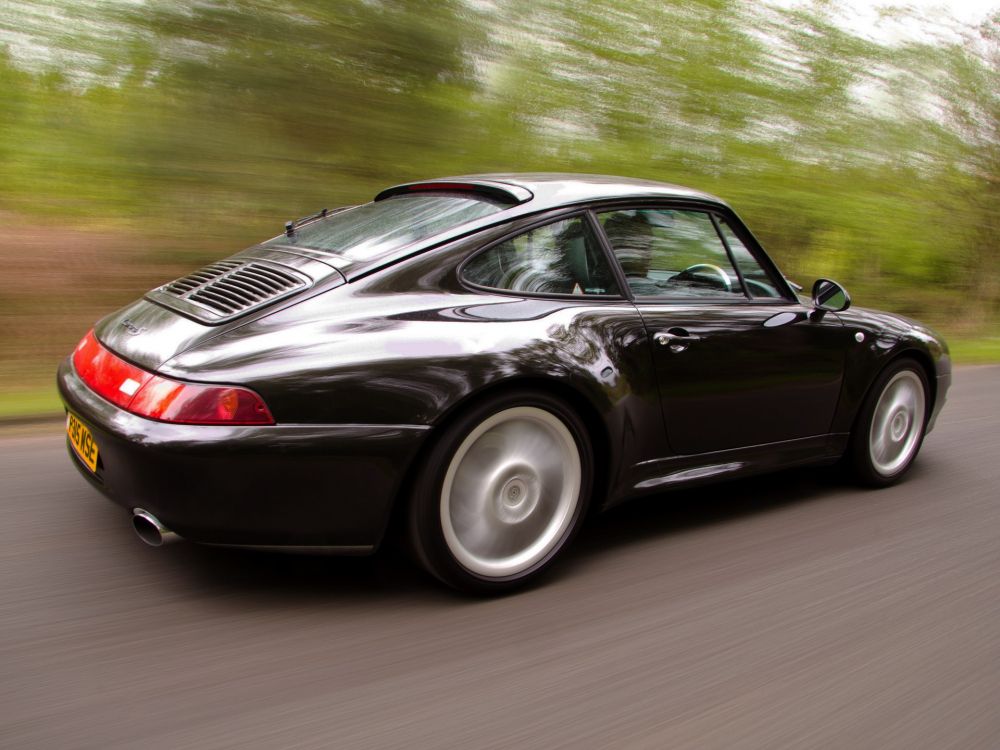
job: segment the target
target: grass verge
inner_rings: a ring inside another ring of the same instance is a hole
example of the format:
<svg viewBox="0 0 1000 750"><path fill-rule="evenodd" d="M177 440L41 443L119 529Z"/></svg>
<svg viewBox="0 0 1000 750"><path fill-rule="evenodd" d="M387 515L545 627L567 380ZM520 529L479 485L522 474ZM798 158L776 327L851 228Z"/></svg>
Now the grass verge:
<svg viewBox="0 0 1000 750"><path fill-rule="evenodd" d="M947 340L953 360L956 364L991 364L1000 363L1000 337L989 337L991 338Z"/></svg>
<svg viewBox="0 0 1000 750"><path fill-rule="evenodd" d="M0 421L36 417L45 417L60 414L63 409L56 390L54 386L43 388L28 388L9 391L0 391Z"/></svg>

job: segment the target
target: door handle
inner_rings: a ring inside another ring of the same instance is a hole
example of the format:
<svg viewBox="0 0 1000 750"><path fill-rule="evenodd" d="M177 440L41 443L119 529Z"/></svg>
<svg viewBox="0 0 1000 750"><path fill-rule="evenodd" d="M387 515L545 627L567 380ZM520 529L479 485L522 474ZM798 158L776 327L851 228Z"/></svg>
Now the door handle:
<svg viewBox="0 0 1000 750"><path fill-rule="evenodd" d="M690 343L700 340L699 336L687 332L682 329L675 328L664 332L659 332L654 335L654 341L659 344L664 346L679 347L675 350L682 350L687 347Z"/></svg>

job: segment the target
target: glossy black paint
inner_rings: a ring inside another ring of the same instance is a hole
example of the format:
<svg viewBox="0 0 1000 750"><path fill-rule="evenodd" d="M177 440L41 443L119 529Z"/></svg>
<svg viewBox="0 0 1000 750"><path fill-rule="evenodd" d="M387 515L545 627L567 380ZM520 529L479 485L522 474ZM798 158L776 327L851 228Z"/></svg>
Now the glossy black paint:
<svg viewBox="0 0 1000 750"><path fill-rule="evenodd" d="M405 501L409 474L440 429L469 403L501 388L543 388L567 400L589 426L598 458L598 497L606 507L633 496L798 464L836 460L843 452L857 411L878 371L897 355L915 356L926 368L934 389L933 422L950 382L950 361L944 343L925 327L901 317L859 309L816 314L810 302L797 298L739 218L719 199L682 188L616 178L494 175L483 177L528 189L535 197L493 216L366 265L326 260L330 273L314 273L315 284L303 294L220 326L205 325L143 299L102 320L95 330L105 346L138 365L181 380L245 385L261 393L279 424L267 427L190 427L154 422L123 412L89 391L65 362L57 378L64 402L92 428L102 454L97 486L120 505L146 507L177 532L191 540L232 544L329 546L355 551L377 547L394 506ZM533 225L599 207L649 205L696 207L723 216L773 277L785 298L706 303L526 296L472 289L461 282L460 265L479 250ZM680 350L656 343L657 333L679 330L698 337ZM256 247L243 254L261 258L282 250Z"/></svg>
<svg viewBox="0 0 1000 750"><path fill-rule="evenodd" d="M400 475L396 468L412 460L427 428L401 425L278 425L266 427L233 427L174 425L152 421L124 412L87 389L65 361L58 372L59 389L68 409L83 417L101 450L96 477L69 451L75 466L96 488L127 509L142 506L184 538L209 543L272 546L334 546L348 552L371 551L377 545Z"/></svg>

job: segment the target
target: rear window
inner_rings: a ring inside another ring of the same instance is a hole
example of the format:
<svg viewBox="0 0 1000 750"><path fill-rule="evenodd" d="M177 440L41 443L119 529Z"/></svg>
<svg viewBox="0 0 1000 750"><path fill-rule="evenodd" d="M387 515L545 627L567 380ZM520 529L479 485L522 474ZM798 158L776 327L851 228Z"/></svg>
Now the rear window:
<svg viewBox="0 0 1000 750"><path fill-rule="evenodd" d="M502 211L507 205L483 195L442 191L396 196L337 212L327 217L296 228L294 237L282 236L270 241L266 245L292 245L324 251L354 261L366 261L428 238L463 224Z"/></svg>

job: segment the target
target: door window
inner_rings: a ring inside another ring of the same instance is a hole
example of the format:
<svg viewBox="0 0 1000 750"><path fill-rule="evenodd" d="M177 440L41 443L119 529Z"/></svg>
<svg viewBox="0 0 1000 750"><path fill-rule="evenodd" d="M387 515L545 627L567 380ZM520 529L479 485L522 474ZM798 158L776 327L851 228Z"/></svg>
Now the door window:
<svg viewBox="0 0 1000 750"><path fill-rule="evenodd" d="M720 237L708 213L699 211L655 208L611 211L598 214L600 222L625 274L630 290L637 297L745 299L744 291Z"/></svg>

